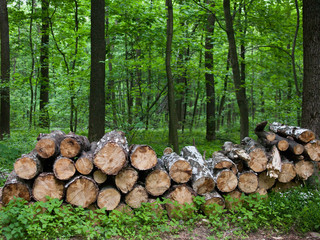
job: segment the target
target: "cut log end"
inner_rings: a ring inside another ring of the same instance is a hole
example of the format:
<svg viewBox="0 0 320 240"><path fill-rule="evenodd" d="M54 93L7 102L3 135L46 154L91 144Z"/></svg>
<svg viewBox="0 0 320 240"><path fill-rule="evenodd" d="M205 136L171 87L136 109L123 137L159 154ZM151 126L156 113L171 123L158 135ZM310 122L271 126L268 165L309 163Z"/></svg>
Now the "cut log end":
<svg viewBox="0 0 320 240"><path fill-rule="evenodd" d="M318 140L314 140L316 141L311 141L311 142L305 145L305 150L307 154L310 158L312 160L318 162L320 161L320 141Z"/></svg>
<svg viewBox="0 0 320 240"><path fill-rule="evenodd" d="M33 198L37 201L47 202L45 201L49 200L45 197L49 196L51 198L56 198L60 200L64 197L64 183L56 178L53 173L41 173L35 180L32 191Z"/></svg>
<svg viewBox="0 0 320 240"><path fill-rule="evenodd" d="M287 183L294 179L296 175L296 172L293 163L289 162L284 162L282 163L281 172L279 173L278 180L279 182L283 183Z"/></svg>
<svg viewBox="0 0 320 240"><path fill-rule="evenodd" d="M307 130L306 130L300 134L298 138L301 141L305 143L307 143L315 139L315 135L313 131Z"/></svg>
<svg viewBox="0 0 320 240"><path fill-rule="evenodd" d="M106 208L107 211L112 210L116 208L119 204L121 199L121 194L116 189L109 187L111 188L105 187L107 188L104 188L99 192L97 200L97 204L99 208Z"/></svg>
<svg viewBox="0 0 320 240"><path fill-rule="evenodd" d="M95 172L94 170L93 177L93 178L97 184L101 184L107 181L107 175L100 170L96 170Z"/></svg>
<svg viewBox="0 0 320 240"><path fill-rule="evenodd" d="M56 144L54 140L49 138L43 138L38 141L35 148L37 152L40 157L46 159L51 157L55 155L56 151Z"/></svg>
<svg viewBox="0 0 320 240"><path fill-rule="evenodd" d="M135 208L139 208L143 202L147 202L148 200L148 194L144 187L140 185L136 185L131 192L128 193L125 197L125 201L130 207Z"/></svg>
<svg viewBox="0 0 320 240"><path fill-rule="evenodd" d="M221 172L217 178L216 184L218 189L222 192L229 192L234 191L238 184L238 180L237 177L232 171L228 170L225 170Z"/></svg>
<svg viewBox="0 0 320 240"><path fill-rule="evenodd" d="M192 175L192 168L189 162L188 162L184 160L177 160L172 166L169 172L169 174L172 179L173 180L178 183L184 183L188 182Z"/></svg>
<svg viewBox="0 0 320 240"><path fill-rule="evenodd" d="M23 157L19 159L14 163L14 169L16 173L20 178L28 180L34 178L39 172L39 166L38 166L36 161L33 159L29 157Z"/></svg>
<svg viewBox="0 0 320 240"><path fill-rule="evenodd" d="M24 199L28 202L32 201L31 200L31 195L29 187L25 184L20 182L12 182L14 183L7 184L3 187L2 192L2 202L5 206L6 205L12 200L15 198L20 198Z"/></svg>
<svg viewBox="0 0 320 240"><path fill-rule="evenodd" d="M66 137L61 143L60 145L60 149L61 155L68 158L72 158L77 156L80 153L81 149L81 144L75 139L70 137Z"/></svg>
<svg viewBox="0 0 320 240"><path fill-rule="evenodd" d="M256 172L261 172L265 170L266 170L267 165L268 161L268 159L264 150L259 148L256 148L249 154L251 158L251 159L248 164L251 169Z"/></svg>
<svg viewBox="0 0 320 240"><path fill-rule="evenodd" d="M158 169L153 171L146 177L145 185L147 192L153 196L159 196L161 195L170 188L171 182L171 180L168 174L164 171Z"/></svg>
<svg viewBox="0 0 320 240"><path fill-rule="evenodd" d="M123 169L116 175L115 179L115 183L117 187L121 192L126 194L127 193L132 190L138 179L138 172L134 169L129 167Z"/></svg>
<svg viewBox="0 0 320 240"><path fill-rule="evenodd" d="M314 170L314 164L310 161L306 161L302 160L296 163L295 164L295 170L299 178L303 180L307 180L313 174Z"/></svg>
<svg viewBox="0 0 320 240"><path fill-rule="evenodd" d="M256 191L258 187L258 178L256 174L252 172L245 172L241 174L240 175L238 181L238 187L242 192L247 193L252 193Z"/></svg>
<svg viewBox="0 0 320 240"><path fill-rule="evenodd" d="M285 151L289 148L289 144L288 141L284 140L279 140L277 144L277 147L279 151Z"/></svg>
<svg viewBox="0 0 320 240"><path fill-rule="evenodd" d="M56 160L54 164L53 169L55 176L60 180L68 180L72 177L73 177L76 171L76 169L74 163L71 159L63 157L61 157Z"/></svg>
<svg viewBox="0 0 320 240"><path fill-rule="evenodd" d="M108 142L105 146L103 146L101 150L95 155L94 159L94 163L100 170L109 175L115 175L123 168L126 163L127 159L127 156L122 147L116 143L112 142Z"/></svg>
<svg viewBox="0 0 320 240"><path fill-rule="evenodd" d="M225 208L225 201L223 197L218 193L214 191L215 192L207 193L204 195L205 199L205 203L201 206L202 211L204 212L206 216L208 216L212 214L216 211L216 207L219 206L223 208Z"/></svg>
<svg viewBox="0 0 320 240"><path fill-rule="evenodd" d="M84 157L81 157L76 161L75 166L78 172L84 175L87 175L91 173L93 169L94 166L93 165L92 159L86 156L82 156Z"/></svg>
<svg viewBox="0 0 320 240"><path fill-rule="evenodd" d="M139 145L135 147L134 148L131 152L130 158L132 166L139 170L147 170L152 168L155 167L158 161L157 156L155 152L150 146L144 145Z"/></svg>
<svg viewBox="0 0 320 240"><path fill-rule="evenodd" d="M264 189L268 190L268 189L272 188L272 187L275 183L276 179L268 176L268 174L265 170L265 172L260 173L258 177L259 183L259 185L258 185L260 189Z"/></svg>
<svg viewBox="0 0 320 240"><path fill-rule="evenodd" d="M214 181L212 177L203 177L193 182L192 187L197 193L201 195L207 193L212 192L214 189L215 185Z"/></svg>
<svg viewBox="0 0 320 240"><path fill-rule="evenodd" d="M86 208L96 201L99 189L94 180L84 176L79 176L70 181L66 186L66 202L76 206L82 206L82 207Z"/></svg>

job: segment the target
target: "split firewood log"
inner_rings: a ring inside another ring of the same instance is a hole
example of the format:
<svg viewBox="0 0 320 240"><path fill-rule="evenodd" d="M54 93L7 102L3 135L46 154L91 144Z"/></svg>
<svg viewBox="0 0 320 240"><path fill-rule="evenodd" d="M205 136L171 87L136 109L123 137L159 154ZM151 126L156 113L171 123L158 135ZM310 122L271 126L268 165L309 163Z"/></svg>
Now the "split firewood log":
<svg viewBox="0 0 320 240"><path fill-rule="evenodd" d="M14 199L14 197L18 198L22 198L29 202L31 201L31 183L18 177L16 173L13 170L9 175L2 189L2 198L1 200L4 205L7 205L10 201Z"/></svg>
<svg viewBox="0 0 320 240"><path fill-rule="evenodd" d="M97 170L93 172L93 178L98 185L105 183L107 180L107 175L100 170L98 168Z"/></svg>
<svg viewBox="0 0 320 240"><path fill-rule="evenodd" d="M216 207L215 204L223 208L225 208L225 201L223 197L216 191L212 191L211 193L206 193L203 195L205 199L205 203L204 203L201 205L201 209L207 217L208 216L212 214L216 211Z"/></svg>
<svg viewBox="0 0 320 240"><path fill-rule="evenodd" d="M192 168L189 162L185 159L174 152L171 152L173 153L163 155L161 159L162 162L168 172L171 179L177 183L184 183L188 182L192 175Z"/></svg>
<svg viewBox="0 0 320 240"><path fill-rule="evenodd" d="M72 178L75 175L76 171L75 165L73 161L70 159L65 157L59 156L55 161L53 167L53 171L57 179L62 180L68 180Z"/></svg>
<svg viewBox="0 0 320 240"><path fill-rule="evenodd" d="M284 157L282 159L282 163L281 172L280 172L278 177L278 181L282 183L287 183L294 179L296 177L296 173L295 168L293 162L287 161L289 160Z"/></svg>
<svg viewBox="0 0 320 240"><path fill-rule="evenodd" d="M61 131L57 130L48 134L44 134L40 133L37 139L38 141L35 148L37 152L40 157L45 159L50 158L56 156L60 153L60 151L59 147L61 142L64 138L65 137L65 133Z"/></svg>
<svg viewBox="0 0 320 240"><path fill-rule="evenodd" d="M86 208L96 201L99 191L99 189L97 185L93 179L86 176L81 175L74 178L65 185L66 193L66 202L76 206L81 206L85 208Z"/></svg>
<svg viewBox="0 0 320 240"><path fill-rule="evenodd" d="M238 184L238 180L237 177L231 170L227 169L223 169L221 170L214 170L213 173L213 178L215 182L215 184L219 191L227 193L232 191L236 188Z"/></svg>
<svg viewBox="0 0 320 240"><path fill-rule="evenodd" d="M230 197L225 197L225 205L227 209L231 210L235 210L235 208L239 206L240 202L242 202L241 198L242 192L236 189L235 190L231 192L226 194L225 196L229 196Z"/></svg>
<svg viewBox="0 0 320 240"><path fill-rule="evenodd" d="M127 140L124 133L120 131L112 131L105 134L97 144L97 147L94 154L94 162L95 166L105 173L109 175L116 175L121 169L127 165L128 153L129 152Z"/></svg>
<svg viewBox="0 0 320 240"><path fill-rule="evenodd" d="M274 179L278 178L278 176L281 170L282 163L280 154L277 147L275 146L273 146L271 150L271 154L270 159L267 165L267 174L265 174L271 178L275 178Z"/></svg>
<svg viewBox="0 0 320 240"><path fill-rule="evenodd" d="M28 180L32 179L38 175L43 169L42 164L38 158L37 157L37 152L38 151L34 150L28 154L25 154L15 161L14 166L14 170L18 177L24 179Z"/></svg>
<svg viewBox="0 0 320 240"><path fill-rule="evenodd" d="M138 184L136 184L133 188L125 197L125 202L132 208L137 208L141 207L141 203L146 202L147 202L149 198L146 190L142 185Z"/></svg>
<svg viewBox="0 0 320 240"><path fill-rule="evenodd" d="M260 172L265 171L267 166L268 160L266 153L266 149L260 144L252 139L248 137L245 137L241 142L244 146L244 148L249 155L251 159L249 162L247 162L249 168L256 172Z"/></svg>
<svg viewBox="0 0 320 240"><path fill-rule="evenodd" d="M258 179L258 185L259 189L264 189L268 190L272 188L276 181L276 179L272 177L269 176L267 171L265 171L260 173L259 172Z"/></svg>
<svg viewBox="0 0 320 240"><path fill-rule="evenodd" d="M79 135L74 134L76 133L71 132L64 136L66 137L61 141L60 146L60 151L62 156L69 158L73 158L77 156L83 151L89 151L91 146L89 141L87 137Z"/></svg>
<svg viewBox="0 0 320 240"><path fill-rule="evenodd" d="M131 191L136 183L138 179L138 173L134 168L130 167L124 167L115 177L115 183L117 187L121 192L125 194Z"/></svg>
<svg viewBox="0 0 320 240"><path fill-rule="evenodd" d="M168 173L167 172L162 165L158 163L154 170L149 173L146 178L145 183L145 187L147 192L151 195L156 197L161 195L169 189L171 185L171 179Z"/></svg>
<svg viewBox="0 0 320 240"><path fill-rule="evenodd" d="M230 169L235 175L238 172L236 164L230 159L221 152L215 152L212 154L212 158L211 158L207 160L207 164L210 170L212 171L216 169L217 170L226 169Z"/></svg>
<svg viewBox="0 0 320 240"><path fill-rule="evenodd" d="M45 198L48 196L51 198L56 198L60 200L63 199L64 195L64 187L65 183L61 180L57 179L53 173L41 173L35 180L33 184L32 193L34 200L39 201L45 202L49 199Z"/></svg>
<svg viewBox="0 0 320 240"><path fill-rule="evenodd" d="M105 208L109 211L115 209L119 204L121 199L121 195L119 191L113 187L109 186L106 186L100 190L97 199L97 204L99 208Z"/></svg>
<svg viewBox="0 0 320 240"><path fill-rule="evenodd" d="M212 192L215 186L215 185L212 174L202 156L198 151L195 146L185 146L181 151L181 156L187 160L190 164L192 167L192 177L191 181L192 187L195 192L199 194L204 194L210 192Z"/></svg>
<svg viewBox="0 0 320 240"><path fill-rule="evenodd" d="M305 143L307 143L315 139L315 135L314 132L308 129L306 129L294 126L290 126L282 124L277 122L272 122L274 123L270 124L270 130L276 133L285 137L290 136L299 141Z"/></svg>
<svg viewBox="0 0 320 240"><path fill-rule="evenodd" d="M306 180L311 176L313 175L314 171L314 166L313 162L309 161L302 160L297 162L294 165L295 170L298 177L302 180Z"/></svg>
<svg viewBox="0 0 320 240"><path fill-rule="evenodd" d="M150 146L146 145L134 145L130 146L130 157L131 165L135 168L139 170L148 170L156 166L157 162L158 162L156 153L155 152Z"/></svg>
<svg viewBox="0 0 320 240"><path fill-rule="evenodd" d="M308 157L312 160L318 162L320 161L320 140L312 140L304 146L305 152Z"/></svg>
<svg viewBox="0 0 320 240"><path fill-rule="evenodd" d="M245 193L252 193L256 191L258 187L258 177L256 173L252 171L245 171L247 172L238 173L238 189Z"/></svg>
<svg viewBox="0 0 320 240"><path fill-rule="evenodd" d="M192 214L193 210L189 208L187 211L182 211L183 206L187 204L189 204L193 205L193 199L196 195L196 192L191 188L185 184L181 184L183 185L177 185L172 187L168 193L163 197L170 200L165 205L169 218L173 219L181 219L185 220L189 218Z"/></svg>

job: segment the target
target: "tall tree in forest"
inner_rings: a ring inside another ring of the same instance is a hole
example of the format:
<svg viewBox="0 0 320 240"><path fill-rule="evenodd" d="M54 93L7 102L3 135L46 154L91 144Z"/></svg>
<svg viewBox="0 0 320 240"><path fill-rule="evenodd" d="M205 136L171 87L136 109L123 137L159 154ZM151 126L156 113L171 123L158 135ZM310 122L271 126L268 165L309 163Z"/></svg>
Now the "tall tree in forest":
<svg viewBox="0 0 320 240"><path fill-rule="evenodd" d="M243 82L241 78L239 64L236 44L232 18L230 11L230 0L223 0L224 13L225 17L226 27L227 36L229 44L230 58L233 75L236 96L237 102L240 112L240 138L242 139L247 136L248 136L249 130L248 107L248 105L246 97L246 93L245 82Z"/></svg>
<svg viewBox="0 0 320 240"><path fill-rule="evenodd" d="M105 127L105 60L106 52L105 29L105 0L91 0L91 68L90 87L89 120L89 132L88 136L90 141L94 141L100 139L104 135Z"/></svg>
<svg viewBox="0 0 320 240"><path fill-rule="evenodd" d="M313 130L320 137L320 107L319 103L320 97L320 14L319 16L320 8L320 0L303 0L303 46L304 54L303 59L304 65L303 88L302 115L302 119L301 123L303 127L306 127Z"/></svg>
<svg viewBox="0 0 320 240"><path fill-rule="evenodd" d="M49 128L50 124L49 116L49 112L47 108L49 101L49 0L41 0L41 11L42 9L41 18L42 22L41 31L41 36L40 59L40 113L39 126L43 128Z"/></svg>
<svg viewBox="0 0 320 240"><path fill-rule="evenodd" d="M214 140L216 137L215 133L216 127L215 128L216 123L215 118L215 84L213 72L213 38L215 19L215 15L210 11L206 11L208 12L206 28L205 49L205 63L206 73L205 72L206 87L206 139L210 141ZM212 0L207 0L208 7L213 7L213 3Z"/></svg>
<svg viewBox="0 0 320 240"><path fill-rule="evenodd" d="M1 97L0 106L1 111L0 114L0 139L3 139L4 135L10 135L10 90L9 86L10 74L10 64L9 31L8 15L7 4L7 0L0 0L0 28L1 50L1 78L0 99Z"/></svg>
<svg viewBox="0 0 320 240"><path fill-rule="evenodd" d="M179 151L178 139L177 124L177 116L175 104L175 99L173 79L172 75L171 66L171 52L172 48L173 30L173 9L172 0L166 0L166 5L168 13L167 24L167 31L166 54L166 70L168 85L168 96L169 118L169 142L173 145L174 151L178 153Z"/></svg>

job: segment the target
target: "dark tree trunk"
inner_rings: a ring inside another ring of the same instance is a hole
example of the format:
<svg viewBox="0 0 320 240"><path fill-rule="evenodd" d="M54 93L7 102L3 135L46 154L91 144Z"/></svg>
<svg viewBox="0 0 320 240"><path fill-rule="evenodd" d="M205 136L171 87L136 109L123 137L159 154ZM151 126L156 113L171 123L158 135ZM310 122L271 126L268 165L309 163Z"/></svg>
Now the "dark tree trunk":
<svg viewBox="0 0 320 240"><path fill-rule="evenodd" d="M0 113L0 140L6 135L10 135L10 91L9 87L10 73L10 59L9 36L9 29L8 18L7 1L5 0L0 0L0 25L1 47L1 82L2 86L0 90L0 96L1 100L0 105L1 112Z"/></svg>
<svg viewBox="0 0 320 240"><path fill-rule="evenodd" d="M89 140L92 141L100 139L104 135L105 127L105 57L106 53L105 30L105 1L101 0L92 0L91 3L91 67L90 90L90 95L89 118Z"/></svg>
<svg viewBox="0 0 320 240"><path fill-rule="evenodd" d="M50 125L49 114L47 107L49 100L49 43L49 0L41 0L42 16L41 38L40 59L40 116L39 123L40 127L49 129Z"/></svg>
<svg viewBox="0 0 320 240"><path fill-rule="evenodd" d="M216 138L215 133L215 85L213 73L212 74L213 68L213 45L212 40L214 30L215 18L214 13L208 12L206 29L205 48L205 65L206 71L205 75L206 85L206 94L207 98L206 109L206 139L210 141L214 140ZM213 4L210 0L207 0L207 4L212 8ZM210 73L207 72L210 71Z"/></svg>
<svg viewBox="0 0 320 240"><path fill-rule="evenodd" d="M318 137L320 134L320 107L319 103L320 91L320 14L319 16L320 8L320 2L317 0L303 0L303 45L304 55L303 59L304 65L303 93L302 110L302 116L301 123L303 127L313 130Z"/></svg>
<svg viewBox="0 0 320 240"><path fill-rule="evenodd" d="M173 32L173 11L172 0L166 0L166 4L168 13L167 26L167 32L166 55L166 70L168 85L168 94L169 116L169 142L173 145L174 151L178 153L179 151L178 139L177 124L177 117L175 103L175 97L173 79L171 69L171 55Z"/></svg>
<svg viewBox="0 0 320 240"><path fill-rule="evenodd" d="M35 63L34 52L32 37L33 20L34 10L34 0L32 0L31 3L30 21L29 30L29 43L31 54L31 68L29 78L30 94L30 98L29 117L29 128L30 130L32 126L33 116L33 112L34 96L34 92L32 79L34 74Z"/></svg>
<svg viewBox="0 0 320 240"><path fill-rule="evenodd" d="M240 138L242 139L248 135L249 130L248 107L246 96L246 89L244 85L241 80L239 64L235 39L232 18L230 12L230 0L224 0L223 2L225 19L226 23L226 28L229 45L230 57L233 74L233 78L235 87L236 98L240 112Z"/></svg>

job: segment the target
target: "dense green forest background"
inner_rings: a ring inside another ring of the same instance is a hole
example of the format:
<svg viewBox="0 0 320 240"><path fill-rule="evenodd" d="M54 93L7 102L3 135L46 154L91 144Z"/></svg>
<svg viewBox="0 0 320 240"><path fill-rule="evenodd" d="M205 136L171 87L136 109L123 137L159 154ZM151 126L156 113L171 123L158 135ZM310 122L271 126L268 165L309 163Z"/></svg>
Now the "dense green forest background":
<svg viewBox="0 0 320 240"><path fill-rule="evenodd" d="M91 57L91 15L96 13L92 12L90 1L84 0L59 1L55 0L12 0L7 2L9 23L10 49L10 83L2 81L2 88L10 86L10 129L32 129L43 127L48 131L54 129L68 129L75 132L87 132L89 124L89 105ZM105 70L105 131L116 128L128 132L134 129L168 129L168 96L166 62L168 15L165 1L153 0L129 0L117 1L105 0L104 19L106 49ZM255 124L264 120L281 122L293 125L300 125L301 119L303 72L303 59L302 0L235 0L230 2L230 7L241 81L240 87L245 91L249 127L250 131ZM212 140L218 131L229 131L240 132L240 113L236 93L239 89L235 88L232 56L226 23L226 1L177 0L173 2L173 32L171 56L171 67L174 84L175 104L179 129L183 132L207 128L207 139ZM49 102L45 106L48 124L43 124L40 111L42 78L41 71L41 49L45 46L48 50L48 56L45 62L49 68L49 85L46 89L49 95ZM208 133L208 119L212 120L210 137ZM42 40L45 33L49 39L46 46ZM208 83L208 74L214 80ZM44 20L47 25L44 33ZM208 62L211 57L212 63Z"/></svg>

